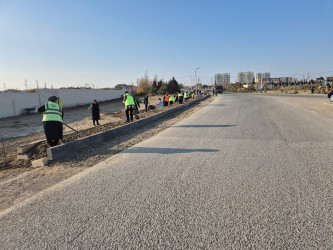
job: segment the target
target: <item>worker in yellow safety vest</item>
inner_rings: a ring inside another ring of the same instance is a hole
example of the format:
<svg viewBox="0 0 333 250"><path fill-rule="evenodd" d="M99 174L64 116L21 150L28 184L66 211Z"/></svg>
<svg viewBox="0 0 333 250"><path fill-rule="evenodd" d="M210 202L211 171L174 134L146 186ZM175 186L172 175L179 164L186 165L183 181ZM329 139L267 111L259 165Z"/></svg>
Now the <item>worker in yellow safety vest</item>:
<svg viewBox="0 0 333 250"><path fill-rule="evenodd" d="M129 91L125 91L124 99L123 101L125 105L125 109L127 121L125 122L129 123L130 121L133 122L133 112L135 109L135 104L133 96L132 96L127 92Z"/></svg>
<svg viewBox="0 0 333 250"><path fill-rule="evenodd" d="M174 95L171 94L169 97L170 106L171 105L173 105L174 101Z"/></svg>
<svg viewBox="0 0 333 250"><path fill-rule="evenodd" d="M63 138L63 115L64 117L62 106L57 103L58 99L59 98L55 96L51 96L48 100L49 100L49 102L38 108L38 112L43 113L43 126L46 137L46 139L48 143L51 147L58 145L59 141L59 140Z"/></svg>
<svg viewBox="0 0 333 250"><path fill-rule="evenodd" d="M185 101L189 99L189 95L187 90L184 94L184 99Z"/></svg>

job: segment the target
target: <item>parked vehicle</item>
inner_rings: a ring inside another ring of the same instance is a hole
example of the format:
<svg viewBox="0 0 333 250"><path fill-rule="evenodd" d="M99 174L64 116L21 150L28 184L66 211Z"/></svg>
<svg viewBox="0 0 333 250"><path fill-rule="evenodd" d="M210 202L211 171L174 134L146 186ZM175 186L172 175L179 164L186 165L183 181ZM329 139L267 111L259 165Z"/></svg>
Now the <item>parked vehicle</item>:
<svg viewBox="0 0 333 250"><path fill-rule="evenodd" d="M221 93L222 94L224 90L222 85L217 85L216 84L215 89L217 93Z"/></svg>

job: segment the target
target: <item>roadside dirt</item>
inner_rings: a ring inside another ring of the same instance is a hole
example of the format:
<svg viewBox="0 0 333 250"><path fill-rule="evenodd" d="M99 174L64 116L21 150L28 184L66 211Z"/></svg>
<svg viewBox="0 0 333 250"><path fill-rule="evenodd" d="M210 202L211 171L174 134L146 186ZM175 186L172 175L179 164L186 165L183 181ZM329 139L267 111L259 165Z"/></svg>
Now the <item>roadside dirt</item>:
<svg viewBox="0 0 333 250"><path fill-rule="evenodd" d="M25 115L1 120L0 130L8 137L0 146L0 170L4 169L21 168L28 168L32 160L39 159L46 156L46 152L47 146L46 142L42 142L37 145L24 154L29 156L29 161L20 160L16 160L17 156L17 147L28 143L46 139L43 132L36 133L41 129L41 114L35 114L33 115ZM124 105L120 99L111 101L100 103L100 107L102 111L100 122L103 126L93 126L91 118L91 112L87 108L89 105L73 108L65 109L64 123L69 126L64 126L64 135L63 140L59 142L61 144L114 128L125 124L126 118L125 119ZM148 112L144 112L144 105L141 103L139 118L144 118L155 114L164 110L172 108L172 107L167 107L160 109L157 108ZM152 105L157 105L159 96L152 96L149 100ZM22 127L16 127L17 124L26 124ZM28 130L31 135L21 136L27 134ZM78 133L74 132L71 128L78 131ZM174 107L179 105L174 103L173 107Z"/></svg>
<svg viewBox="0 0 333 250"><path fill-rule="evenodd" d="M192 106L176 112L152 123L149 127L141 127L128 133L115 140L88 148L67 156L58 161L54 161L48 166L33 169L29 164L15 164L10 168L3 168L0 172L0 212L5 210L36 194L41 191L62 181L116 154L127 148L153 136L176 123L189 116L214 100L214 97L210 97ZM101 121L104 126L95 127L91 128L92 122L88 117L83 120L74 122L70 125L75 126L75 123L79 123L81 128L79 135L83 137L89 134L99 132L125 123L124 116L124 111L118 111L111 114L105 114ZM16 146L21 143L35 141L45 138L43 132L29 136L10 140L12 146L16 151ZM33 149L38 157L44 153L46 145L42 143L37 148ZM147 113L141 112L141 117L152 115L159 111L158 109ZM71 136L77 138L77 134L69 132L66 136L65 142ZM151 104L156 105L158 97L154 97L149 100ZM110 123L104 123L110 118ZM141 104L141 111L144 107Z"/></svg>

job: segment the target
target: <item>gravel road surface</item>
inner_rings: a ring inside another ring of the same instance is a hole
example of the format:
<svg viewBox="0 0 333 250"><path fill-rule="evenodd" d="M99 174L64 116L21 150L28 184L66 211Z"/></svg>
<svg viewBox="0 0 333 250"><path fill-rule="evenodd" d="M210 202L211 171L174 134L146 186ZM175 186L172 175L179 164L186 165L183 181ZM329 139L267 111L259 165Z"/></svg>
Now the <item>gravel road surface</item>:
<svg viewBox="0 0 333 250"><path fill-rule="evenodd" d="M113 248L168 249L228 249L232 248L279 249L333 249L333 206L332 145L333 134L329 129L332 123L333 116L324 116L320 110L318 99L308 97L284 98L279 96L228 94L219 96L216 100L186 119L159 134L132 147L83 172L68 179L16 206L0 213L0 249L27 248L34 249L49 248L72 249ZM309 103L312 108L304 108L301 103Z"/></svg>

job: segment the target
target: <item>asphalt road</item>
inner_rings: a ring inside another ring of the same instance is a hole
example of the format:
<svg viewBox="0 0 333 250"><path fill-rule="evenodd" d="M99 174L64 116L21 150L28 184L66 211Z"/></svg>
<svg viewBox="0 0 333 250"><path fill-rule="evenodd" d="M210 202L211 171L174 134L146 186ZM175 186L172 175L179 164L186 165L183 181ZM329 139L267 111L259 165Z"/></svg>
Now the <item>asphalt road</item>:
<svg viewBox="0 0 333 250"><path fill-rule="evenodd" d="M278 96L228 94L217 97L215 101L180 123L149 139L91 168L0 214L0 249L24 248L37 249L45 248L68 249L116 248L137 249L228 249L232 248L277 249L333 249L333 172L332 162L333 134L331 129L333 116L324 116L321 108L333 108L324 104L328 100L307 97L283 98Z"/></svg>

